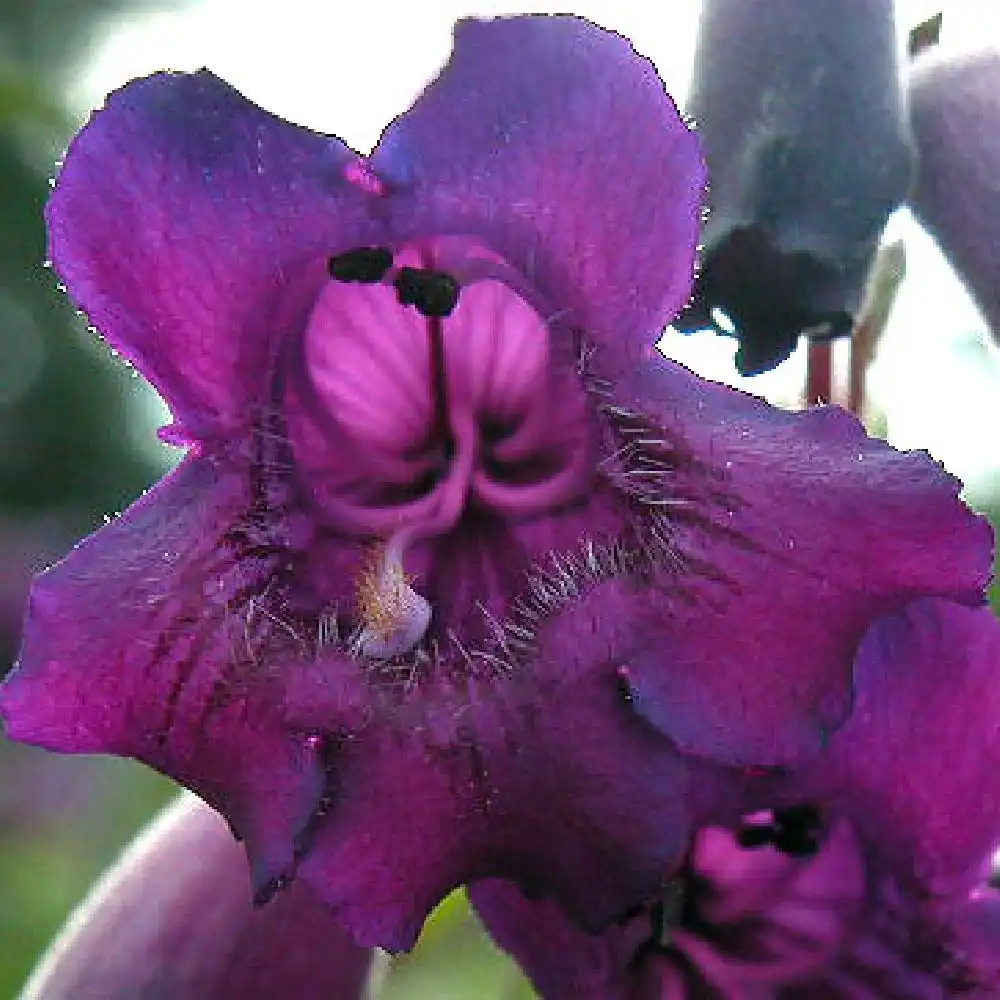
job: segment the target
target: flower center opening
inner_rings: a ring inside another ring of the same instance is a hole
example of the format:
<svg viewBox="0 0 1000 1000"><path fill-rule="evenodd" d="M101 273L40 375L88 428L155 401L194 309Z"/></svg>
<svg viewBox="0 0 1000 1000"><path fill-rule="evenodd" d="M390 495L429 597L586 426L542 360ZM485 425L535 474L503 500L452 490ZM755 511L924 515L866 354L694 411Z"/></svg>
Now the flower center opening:
<svg viewBox="0 0 1000 1000"><path fill-rule="evenodd" d="M427 562L406 563L417 546L454 530L463 518L519 520L545 515L576 499L588 485L591 466L586 398L573 366L553 342L547 322L521 293L522 279L500 258L475 242L450 238L423 241L394 251L385 247L356 248L329 259L330 278L313 308L290 380L288 418L297 474L320 519L338 534L357 537L367 552L354 585L356 651L376 660L407 653L420 643L433 621L430 604L418 591Z"/></svg>

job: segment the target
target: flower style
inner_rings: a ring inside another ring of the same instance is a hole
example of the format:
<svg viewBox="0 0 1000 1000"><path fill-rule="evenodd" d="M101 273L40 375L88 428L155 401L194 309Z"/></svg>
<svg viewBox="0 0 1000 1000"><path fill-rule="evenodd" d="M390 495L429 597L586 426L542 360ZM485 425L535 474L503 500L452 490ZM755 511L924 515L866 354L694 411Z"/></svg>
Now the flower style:
<svg viewBox="0 0 1000 1000"><path fill-rule="evenodd" d="M850 335L863 298L866 280L887 218L904 200L910 180L911 156L901 113L893 0L863 0L848 10L836 4L812 5L792 0L704 0L692 90L687 109L697 123L711 177L710 214L704 234L704 260L691 304L676 324L686 332L715 325L714 309L724 312L740 345L734 361L742 375L758 374L787 359L803 333L817 340Z"/></svg>
<svg viewBox="0 0 1000 1000"><path fill-rule="evenodd" d="M104 337L154 383L174 412L169 437L191 447L180 468L34 583L20 664L0 693L9 736L60 750L131 755L180 780L221 811L248 849L260 902L296 877L307 882L360 943L409 948L430 908L455 885L498 877L557 900L581 925L598 930L653 895L685 858L693 831L764 807L770 773L815 757L850 713L853 653L870 622L924 594L979 605L990 570L990 531L957 498L958 485L924 454L902 454L866 436L853 418L832 408L793 414L696 377L651 348L690 290L704 176L696 144L650 65L621 38L571 16L461 21L451 62L368 156L262 112L209 73L155 75L116 92L71 145L48 209L52 259L68 290Z"/></svg>
<svg viewBox="0 0 1000 1000"><path fill-rule="evenodd" d="M775 809L780 836L768 842L762 817L753 817L738 834L712 827L698 832L686 863L659 894L623 924L594 937L573 926L550 900L530 902L509 882L488 879L471 888L472 899L495 939L517 957L547 1000L699 1000L710 997L726 1000L934 1000L1000 997L1000 892L986 883L990 858L1000 839L1000 732L996 722L1000 708L1000 626L987 608L972 609L937 600L920 600L874 624L861 643L855 665L857 696L850 718L832 738L828 750L793 775L790 796L822 803L822 809Z"/></svg>

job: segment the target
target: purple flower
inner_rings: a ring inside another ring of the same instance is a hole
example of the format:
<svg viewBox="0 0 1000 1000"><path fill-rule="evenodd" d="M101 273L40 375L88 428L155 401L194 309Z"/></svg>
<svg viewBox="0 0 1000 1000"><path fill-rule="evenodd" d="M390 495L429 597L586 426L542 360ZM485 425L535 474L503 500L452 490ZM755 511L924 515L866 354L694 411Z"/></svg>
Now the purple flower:
<svg viewBox="0 0 1000 1000"><path fill-rule="evenodd" d="M875 623L862 641L855 664L856 699L850 718L832 738L828 750L789 778L788 798L819 803L819 808L775 809L769 821L783 833L767 843L767 822L754 816L738 834L711 828L699 831L687 861L658 895L623 924L593 937L574 927L550 901L530 902L508 881L484 881L471 889L473 901L496 940L517 957L547 1000L676 1000L714 997L723 1000L820 1000L984 998L1000 996L1000 894L987 883L991 857L1000 841L1000 684L1000 628L989 609L971 609L936 600L921 600Z"/></svg>
<svg viewBox="0 0 1000 1000"><path fill-rule="evenodd" d="M910 198L915 215L936 239L961 276L996 338L1000 329L1000 295L998 291L996 252L997 235L1000 228L1000 207L995 196L995 180L1000 164L1000 141L995 124L1000 116L1000 56L993 50L949 58L944 53L925 56L914 65L909 86L909 108L914 139L919 152L916 180Z"/></svg>
<svg viewBox="0 0 1000 1000"><path fill-rule="evenodd" d="M903 201L909 184L911 155L902 124L892 0L863 0L848 9L839 4L805 4L795 0L704 0L689 110L696 122L710 172L710 213L703 237L704 259L691 305L676 324L687 331L714 325L716 308L728 316L740 344L735 360L740 373L752 375L774 367L793 351L802 333L818 339L850 335L862 299L867 275L888 216Z"/></svg>
<svg viewBox="0 0 1000 1000"><path fill-rule="evenodd" d="M552 901L528 901L512 883L490 879L474 886L470 895L495 940L517 958L545 1000L844 1000L942 1000L953 997L996 997L1000 988L1000 896L986 888L960 902L916 899L891 879L869 870L850 824L842 820L830 829L816 855L796 858L770 847L745 848L726 830L708 827L697 834L688 864L672 877L656 905L647 905L622 924L593 937L572 924Z"/></svg>
<svg viewBox="0 0 1000 1000"><path fill-rule="evenodd" d="M582 925L599 929L651 895L684 857L694 828L736 821L768 788L760 772L811 759L850 713L853 652L871 620L925 594L978 605L991 567L990 531L956 498L958 485L924 454L900 455L834 408L787 414L665 362L651 346L689 292L704 175L695 143L652 69L623 39L574 17L541 17L461 22L452 60L411 109L388 127L371 157L263 113L210 74L151 76L117 92L72 144L48 209L52 262L99 331L158 387L175 414L170 436L192 447L177 471L34 584L20 665L0 694L10 736L66 752L105 751L136 757L183 782L220 810L248 847L259 901L296 876L309 883L361 943L410 947L428 910L456 884L501 877L557 899Z"/></svg>
<svg viewBox="0 0 1000 1000"><path fill-rule="evenodd" d="M743 849L728 830L710 827L698 832L685 865L672 877L658 899L599 936L591 936L571 924L552 901L529 902L512 883L497 880L483 881L470 890L477 910L498 943L515 954L545 1000L680 1000L710 997L726 1000L774 1000L781 985L811 974L836 959L851 938L865 907L864 870L850 828L843 824L832 833L815 856L797 858L770 847Z"/></svg>
<svg viewBox="0 0 1000 1000"><path fill-rule="evenodd" d="M218 814L190 798L182 798L161 816L93 890L50 949L22 994L22 1000L261 1000L360 1000L373 970L372 954L351 944L329 914L305 885L298 884L265 909L253 909L246 892L246 859Z"/></svg>

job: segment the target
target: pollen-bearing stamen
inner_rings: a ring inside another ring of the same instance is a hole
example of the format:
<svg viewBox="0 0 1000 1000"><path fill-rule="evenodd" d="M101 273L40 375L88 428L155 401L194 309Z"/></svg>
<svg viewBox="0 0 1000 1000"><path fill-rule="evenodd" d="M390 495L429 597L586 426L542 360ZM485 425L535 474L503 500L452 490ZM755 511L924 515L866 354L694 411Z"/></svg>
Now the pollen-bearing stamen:
<svg viewBox="0 0 1000 1000"><path fill-rule="evenodd" d="M328 261L328 273L335 280L347 283L373 284L381 281L393 264L393 252L387 247L359 247L331 257Z"/></svg>
<svg viewBox="0 0 1000 1000"><path fill-rule="evenodd" d="M441 318L450 316L458 303L460 288L458 281L449 273L433 269L402 266L393 281L400 305L412 305L422 315L428 318Z"/></svg>
<svg viewBox="0 0 1000 1000"><path fill-rule="evenodd" d="M412 578L405 573L402 562L404 539L402 533L383 543L376 544L367 552L356 586L357 608L362 625L355 642L357 654L369 659L386 659L413 651L426 634L432 615L431 605L411 587Z"/></svg>

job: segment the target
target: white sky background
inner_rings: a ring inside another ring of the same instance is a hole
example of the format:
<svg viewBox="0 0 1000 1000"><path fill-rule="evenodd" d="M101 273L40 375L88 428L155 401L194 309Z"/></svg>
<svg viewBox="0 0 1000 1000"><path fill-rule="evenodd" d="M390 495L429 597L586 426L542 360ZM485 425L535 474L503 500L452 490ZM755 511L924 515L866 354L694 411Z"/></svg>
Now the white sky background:
<svg viewBox="0 0 1000 1000"><path fill-rule="evenodd" d="M531 1L521 5L484 0L197 0L177 9L111 23L69 100L81 113L101 103L105 93L130 79L160 69L194 69L207 65L260 105L295 122L338 135L360 151L372 148L385 124L406 107L449 56L452 23L462 15L572 11L629 36L638 50L652 59L671 92L681 100L688 86L700 2L693 0L567 0L557 5ZM986 334L983 321L930 240L903 213L891 222L889 236L906 241L907 275L869 383L874 402L886 415L890 440L900 447L925 447L965 480L972 497L1000 487L1000 355ZM802 351L775 372L747 381L736 376L731 362L735 341L699 334L669 337L668 352L705 375L775 399L793 399L804 383ZM961 49L1000 43L1000 2L986 0L897 0L899 26L906 29L941 8L945 12L942 45Z"/></svg>

